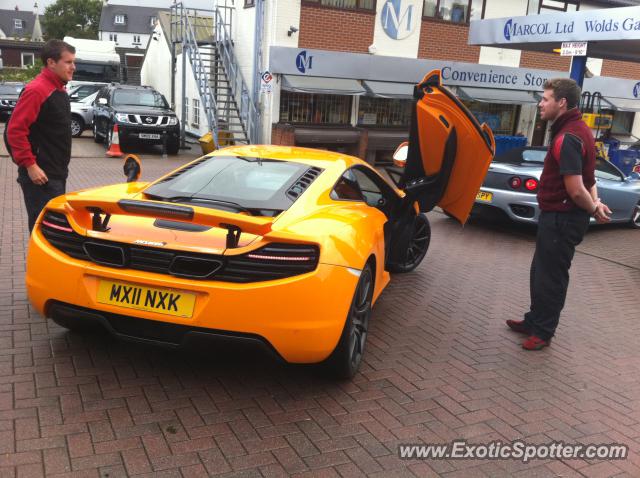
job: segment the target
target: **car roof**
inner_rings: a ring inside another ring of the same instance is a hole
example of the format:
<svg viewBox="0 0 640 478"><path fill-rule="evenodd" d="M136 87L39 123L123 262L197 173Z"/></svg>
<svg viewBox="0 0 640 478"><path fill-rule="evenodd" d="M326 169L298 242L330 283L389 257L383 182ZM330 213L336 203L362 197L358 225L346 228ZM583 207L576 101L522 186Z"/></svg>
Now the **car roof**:
<svg viewBox="0 0 640 478"><path fill-rule="evenodd" d="M132 85L122 84L110 84L109 87L113 89L120 89L141 90L150 90L155 91L153 87L149 86Z"/></svg>
<svg viewBox="0 0 640 478"><path fill-rule="evenodd" d="M368 164L356 157L340 153L317 149L291 146L261 145L241 145L239 146L233 146L221 149L209 154L208 156L226 156L230 155L237 156L254 157L266 159L272 159L300 163L327 169L337 164L346 169L356 164L365 165Z"/></svg>

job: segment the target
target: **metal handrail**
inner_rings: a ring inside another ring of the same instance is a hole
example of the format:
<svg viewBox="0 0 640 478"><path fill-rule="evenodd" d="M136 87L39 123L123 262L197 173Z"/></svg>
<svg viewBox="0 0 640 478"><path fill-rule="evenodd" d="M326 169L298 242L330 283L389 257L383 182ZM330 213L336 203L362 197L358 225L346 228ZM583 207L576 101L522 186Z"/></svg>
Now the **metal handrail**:
<svg viewBox="0 0 640 478"><path fill-rule="evenodd" d="M258 109L237 62L230 33L228 30L218 9L215 13L215 26L216 44L224 66L228 79L232 94L239 106L240 118L248 134L250 143L255 143L258 137L259 113Z"/></svg>
<svg viewBox="0 0 640 478"><path fill-rule="evenodd" d="M233 8L217 5L214 11L207 11L207 17L212 14L213 23L215 48L220 59L229 87L230 98L233 98L241 126L249 142L254 144L259 136L259 109L244 79L238 64L233 46L231 31ZM211 79L209 69L202 57L189 12L193 9L187 9L181 2L172 5L170 15L172 46L180 42L184 54L190 59L193 72L199 92L203 102L209 128L212 134L216 148L219 148L218 137L221 115L225 115L228 121L231 111L231 104L226 101L225 111L220 111L214 92L211 86Z"/></svg>

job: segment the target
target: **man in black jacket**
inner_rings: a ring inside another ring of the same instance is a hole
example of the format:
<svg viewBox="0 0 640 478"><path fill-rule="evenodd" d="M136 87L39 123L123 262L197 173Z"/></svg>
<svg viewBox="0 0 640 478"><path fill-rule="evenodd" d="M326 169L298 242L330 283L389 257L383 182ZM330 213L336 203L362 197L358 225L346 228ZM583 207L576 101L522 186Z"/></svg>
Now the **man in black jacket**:
<svg viewBox="0 0 640 478"><path fill-rule="evenodd" d="M50 40L44 46L41 55L44 67L39 75L25 87L7 124L7 146L14 161L18 166L18 182L21 186L28 215L28 225L31 232L39 214L49 200L65 193L66 183L71 152L70 101L65 88L66 83L72 79L75 68L75 47L59 40Z"/></svg>

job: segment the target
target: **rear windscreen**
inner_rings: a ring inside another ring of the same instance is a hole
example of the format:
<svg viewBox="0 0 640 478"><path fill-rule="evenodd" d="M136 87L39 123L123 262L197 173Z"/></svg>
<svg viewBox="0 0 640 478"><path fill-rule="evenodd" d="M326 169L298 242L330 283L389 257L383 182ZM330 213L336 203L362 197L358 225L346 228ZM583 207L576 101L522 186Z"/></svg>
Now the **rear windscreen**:
<svg viewBox="0 0 640 478"><path fill-rule="evenodd" d="M294 201L286 193L310 167L301 163L229 156L230 157L212 157L191 168L187 167L183 172L178 172L148 188L145 193L168 200L183 197L207 199L231 202L250 208L264 208L286 210Z"/></svg>

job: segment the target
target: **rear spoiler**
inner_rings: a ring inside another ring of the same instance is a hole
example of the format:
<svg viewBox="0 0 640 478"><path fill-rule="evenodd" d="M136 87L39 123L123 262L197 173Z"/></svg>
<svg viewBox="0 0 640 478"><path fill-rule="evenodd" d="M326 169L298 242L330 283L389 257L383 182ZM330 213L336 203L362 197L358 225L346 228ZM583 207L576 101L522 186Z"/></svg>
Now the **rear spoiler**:
<svg viewBox="0 0 640 478"><path fill-rule="evenodd" d="M147 217L180 221L227 229L227 247L232 248L236 247L242 232L263 236L271 231L273 217L256 217L218 210L176 204L157 201L123 199L116 202L109 200L97 198L77 198L67 198L67 209L77 224L84 229L102 232L108 231L108 225L111 215L123 215Z"/></svg>

